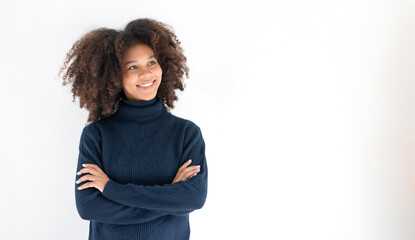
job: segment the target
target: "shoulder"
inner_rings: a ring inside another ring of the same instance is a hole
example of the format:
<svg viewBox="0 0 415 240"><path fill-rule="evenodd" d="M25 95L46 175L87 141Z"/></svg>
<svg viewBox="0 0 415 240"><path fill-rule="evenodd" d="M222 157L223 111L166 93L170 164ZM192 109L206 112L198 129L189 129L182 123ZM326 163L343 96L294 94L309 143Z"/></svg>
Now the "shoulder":
<svg viewBox="0 0 415 240"><path fill-rule="evenodd" d="M171 119L175 124L177 126L185 133L188 132L197 132L201 131L200 127L193 121L192 120L181 117L171 114L170 115Z"/></svg>
<svg viewBox="0 0 415 240"><path fill-rule="evenodd" d="M172 115L175 119L175 121L176 121L180 122L179 126L181 134L183 141L184 146L187 147L198 145L199 146L203 146L206 144L205 143L201 128L199 126L195 121L188 119Z"/></svg>
<svg viewBox="0 0 415 240"><path fill-rule="evenodd" d="M86 137L94 138L101 137L102 122L101 120L97 120L97 121L92 122L86 125L82 130L81 137L88 136Z"/></svg>

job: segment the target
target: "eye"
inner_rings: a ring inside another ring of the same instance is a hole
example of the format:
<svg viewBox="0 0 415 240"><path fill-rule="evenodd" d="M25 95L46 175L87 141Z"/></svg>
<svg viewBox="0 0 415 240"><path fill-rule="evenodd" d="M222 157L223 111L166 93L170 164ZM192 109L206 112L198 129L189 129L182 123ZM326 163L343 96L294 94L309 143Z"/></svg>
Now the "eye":
<svg viewBox="0 0 415 240"><path fill-rule="evenodd" d="M137 67L135 66L130 66L132 67L128 68L128 70L135 70L131 68L133 67Z"/></svg>
<svg viewBox="0 0 415 240"><path fill-rule="evenodd" d="M156 64L156 62L154 61L152 61L148 64L152 65ZM154 64L150 64L153 63L154 63Z"/></svg>

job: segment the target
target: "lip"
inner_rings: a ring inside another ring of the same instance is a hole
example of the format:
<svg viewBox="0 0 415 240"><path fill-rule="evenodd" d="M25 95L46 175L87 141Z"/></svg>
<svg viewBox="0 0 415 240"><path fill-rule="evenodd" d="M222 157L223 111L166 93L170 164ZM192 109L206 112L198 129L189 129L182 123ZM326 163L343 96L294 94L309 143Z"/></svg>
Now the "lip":
<svg viewBox="0 0 415 240"><path fill-rule="evenodd" d="M154 81L145 82L147 83L142 83L138 85L137 84L136 86L141 89L145 90L150 89L155 85L154 82L157 80L152 80ZM139 85L143 85L146 84L151 83L152 82L154 83L150 86L148 87L141 87Z"/></svg>

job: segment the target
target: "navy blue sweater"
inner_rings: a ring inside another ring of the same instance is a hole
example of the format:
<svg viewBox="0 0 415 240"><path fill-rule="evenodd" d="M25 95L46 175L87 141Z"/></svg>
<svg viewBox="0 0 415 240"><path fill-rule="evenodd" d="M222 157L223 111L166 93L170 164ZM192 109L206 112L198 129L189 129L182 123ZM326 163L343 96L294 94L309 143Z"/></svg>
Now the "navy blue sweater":
<svg viewBox="0 0 415 240"><path fill-rule="evenodd" d="M91 187L80 190L76 189L90 180L75 185L75 194L77 211L82 219L89 220L89 240L142 239L160 239L179 240L190 239L189 213L204 206L207 195L208 169L205 154L205 143L200 129L196 124L189 120L177 117L166 110L158 96L148 101L144 100L137 102L127 100L123 95L118 104L118 109L113 115L91 123L84 127L80 139L77 172L82 169L82 163L90 163L98 165L110 179L106 184L102 193L97 188ZM191 165L200 165L200 172L186 181L171 183L175 176L179 167L189 159L193 159ZM76 175L76 181L84 175Z"/></svg>

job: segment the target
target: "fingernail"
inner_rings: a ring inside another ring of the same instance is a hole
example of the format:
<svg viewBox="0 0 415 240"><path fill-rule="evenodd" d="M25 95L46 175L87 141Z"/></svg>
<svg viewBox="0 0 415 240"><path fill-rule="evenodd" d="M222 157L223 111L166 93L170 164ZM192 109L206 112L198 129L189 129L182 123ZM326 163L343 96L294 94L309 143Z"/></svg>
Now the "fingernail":
<svg viewBox="0 0 415 240"><path fill-rule="evenodd" d="M77 176L78 175L81 173L77 172Z"/></svg>
<svg viewBox="0 0 415 240"><path fill-rule="evenodd" d="M193 161L191 160L191 159L187 161L189 162Z"/></svg>
<svg viewBox="0 0 415 240"><path fill-rule="evenodd" d="M79 190L80 188L81 187L76 188Z"/></svg>
<svg viewBox="0 0 415 240"><path fill-rule="evenodd" d="M85 167L85 164L82 164L83 167Z"/></svg>
<svg viewBox="0 0 415 240"><path fill-rule="evenodd" d="M197 168L200 168L200 165L197 165Z"/></svg>

